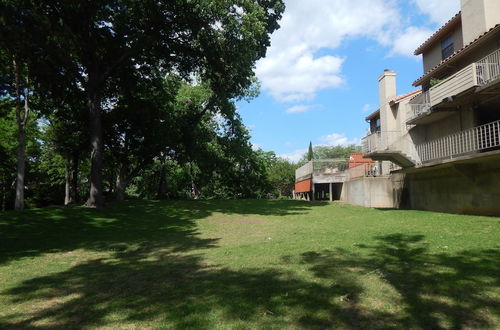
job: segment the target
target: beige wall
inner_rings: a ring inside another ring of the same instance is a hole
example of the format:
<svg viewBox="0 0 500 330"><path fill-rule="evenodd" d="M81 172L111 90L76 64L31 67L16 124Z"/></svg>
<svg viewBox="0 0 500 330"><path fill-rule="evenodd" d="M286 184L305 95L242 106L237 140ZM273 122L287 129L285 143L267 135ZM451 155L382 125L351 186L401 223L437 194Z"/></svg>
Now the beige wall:
<svg viewBox="0 0 500 330"><path fill-rule="evenodd" d="M435 42L432 48L428 49L427 51L423 53L423 65L424 73L428 72L428 71L434 67L442 61L441 47L441 43L442 39ZM455 30L451 32L455 51L459 50L459 49L463 48L463 43L462 28L459 24Z"/></svg>
<svg viewBox="0 0 500 330"><path fill-rule="evenodd" d="M446 66L443 70L439 70L439 72L432 76L433 78L444 79L459 71L468 65L479 60L488 55L496 50L500 49L500 36L497 32L497 38L492 38L486 42L482 43L480 47L478 47L471 51L465 56L458 60L452 63L452 65ZM430 78L421 85L428 86Z"/></svg>
<svg viewBox="0 0 500 330"><path fill-rule="evenodd" d="M476 38L500 22L500 0L461 0L461 11L463 31L463 38L464 44L468 44Z"/></svg>

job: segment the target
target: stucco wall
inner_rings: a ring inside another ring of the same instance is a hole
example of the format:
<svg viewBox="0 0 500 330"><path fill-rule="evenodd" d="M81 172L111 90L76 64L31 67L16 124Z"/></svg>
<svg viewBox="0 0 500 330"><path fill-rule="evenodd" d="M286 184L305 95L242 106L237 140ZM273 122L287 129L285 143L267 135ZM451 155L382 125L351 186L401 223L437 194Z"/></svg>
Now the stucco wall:
<svg viewBox="0 0 500 330"><path fill-rule="evenodd" d="M434 45L423 54L423 61L424 73L428 71L438 64L442 61L441 44L441 40L437 40ZM454 51L460 50L463 46L463 42L462 29L459 24L456 29L450 33L453 41L454 47ZM449 34L443 38L444 40Z"/></svg>

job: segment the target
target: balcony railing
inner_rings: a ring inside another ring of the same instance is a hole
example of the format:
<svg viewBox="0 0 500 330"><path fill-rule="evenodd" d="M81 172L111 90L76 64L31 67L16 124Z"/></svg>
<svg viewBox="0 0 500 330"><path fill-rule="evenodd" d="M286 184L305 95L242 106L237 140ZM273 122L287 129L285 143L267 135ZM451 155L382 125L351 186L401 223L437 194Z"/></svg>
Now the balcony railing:
<svg viewBox="0 0 500 330"><path fill-rule="evenodd" d="M296 181L300 181L308 178L320 176L336 175L341 171L345 170L347 161L342 158L340 159L316 159L308 162L299 168L295 170L295 175Z"/></svg>
<svg viewBox="0 0 500 330"><path fill-rule="evenodd" d="M429 161L456 157L462 155L492 148L500 147L500 120L469 129L420 144L416 145L416 148L422 162L429 162Z"/></svg>
<svg viewBox="0 0 500 330"><path fill-rule="evenodd" d="M372 133L362 139L362 145L364 153L369 153L377 151L387 150L391 144L395 142L401 135L400 131L382 131L380 132Z"/></svg>
<svg viewBox="0 0 500 330"><path fill-rule="evenodd" d="M500 77L500 49L479 60L476 64L476 72L478 84L483 85L488 83Z"/></svg>
<svg viewBox="0 0 500 330"><path fill-rule="evenodd" d="M431 107L430 104L430 98L429 91L420 94L411 100L410 101L408 105L407 116L407 121L408 121L421 116L429 112Z"/></svg>
<svg viewBox="0 0 500 330"><path fill-rule="evenodd" d="M346 179L349 180L360 177L372 176L376 176L380 175L380 168L378 167L376 162L372 162L368 163L362 164L359 165L345 170L346 175Z"/></svg>
<svg viewBox="0 0 500 330"><path fill-rule="evenodd" d="M409 102L407 113L407 122L430 112L431 108L443 102L448 98L468 90L474 87L484 85L496 79L500 78L500 48L480 60L465 67L459 71L430 88L426 93L423 93Z"/></svg>

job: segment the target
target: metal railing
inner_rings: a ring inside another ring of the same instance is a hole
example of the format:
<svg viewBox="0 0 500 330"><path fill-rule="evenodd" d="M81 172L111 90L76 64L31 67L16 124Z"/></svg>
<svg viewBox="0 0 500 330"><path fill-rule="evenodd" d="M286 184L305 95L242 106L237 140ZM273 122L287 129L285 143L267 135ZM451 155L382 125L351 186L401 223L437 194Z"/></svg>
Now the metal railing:
<svg viewBox="0 0 500 330"><path fill-rule="evenodd" d="M308 162L299 168L295 170L295 175L296 181L301 181L301 180L309 178L313 176L332 175L342 171L346 168L347 159L317 159Z"/></svg>
<svg viewBox="0 0 500 330"><path fill-rule="evenodd" d="M479 60L466 66L457 72L435 85L431 87L429 91L425 92L411 100L408 105L407 112L407 122L430 112L432 107L443 102L444 99L458 94L474 87L484 85L496 79L500 78L500 48Z"/></svg>
<svg viewBox="0 0 500 330"><path fill-rule="evenodd" d="M469 129L440 138L420 144L416 145L416 148L422 162L426 162L441 159L450 158L491 148L500 147L500 120Z"/></svg>
<svg viewBox="0 0 500 330"><path fill-rule="evenodd" d="M401 131L381 131L370 134L362 139L362 144L363 152L366 153L377 151L387 150L391 144L395 142L401 135Z"/></svg>
<svg viewBox="0 0 500 330"><path fill-rule="evenodd" d="M478 84L483 85L488 83L500 77L500 49L499 49L480 60L476 63L476 72Z"/></svg>
<svg viewBox="0 0 500 330"><path fill-rule="evenodd" d="M371 162L369 163L361 164L359 165L345 170L346 175L346 179L349 180L355 178L369 176L376 176L380 175L380 170L376 162Z"/></svg>
<svg viewBox="0 0 500 330"><path fill-rule="evenodd" d="M418 117L426 113L430 112L431 105L430 104L430 96L429 91L427 91L420 94L411 100L408 104L407 112L407 116L406 120L408 121Z"/></svg>

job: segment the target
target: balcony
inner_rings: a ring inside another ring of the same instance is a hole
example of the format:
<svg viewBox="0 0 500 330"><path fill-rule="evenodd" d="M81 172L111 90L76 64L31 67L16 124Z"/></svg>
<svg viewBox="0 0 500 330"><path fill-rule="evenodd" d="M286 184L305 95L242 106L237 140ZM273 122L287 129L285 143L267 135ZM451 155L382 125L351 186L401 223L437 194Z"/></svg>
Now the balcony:
<svg viewBox="0 0 500 330"><path fill-rule="evenodd" d="M380 131L368 135L362 139L363 153L370 153L389 149L389 146L397 140L402 134L398 131Z"/></svg>
<svg viewBox="0 0 500 330"><path fill-rule="evenodd" d="M500 148L500 120L493 122L456 133L438 139L415 145L420 158L423 163L429 162L437 160L450 159L469 154L496 149Z"/></svg>
<svg viewBox="0 0 500 330"><path fill-rule="evenodd" d="M407 111L407 124L423 124L432 121L438 120L447 116L451 113L446 111L447 105L451 105L450 102L455 102L454 97L460 94L474 91L474 87L479 87L491 84L497 81L500 77L500 48L480 60L465 67L459 71L435 85L425 92L410 101ZM438 108L443 108L440 112ZM432 119L428 116L432 114Z"/></svg>
<svg viewBox="0 0 500 330"><path fill-rule="evenodd" d="M317 159L308 162L296 170L295 174L296 182L299 182L308 179L312 179L312 183L337 183L345 181L345 175L344 171L346 167L346 159Z"/></svg>
<svg viewBox="0 0 500 330"><path fill-rule="evenodd" d="M400 131L383 131L379 132L373 133L362 139L363 152L365 153L365 157L371 158L374 160L385 160L390 161L404 168L410 167L414 166L416 162L406 152L410 144L406 143L405 138L402 136Z"/></svg>
<svg viewBox="0 0 500 330"><path fill-rule="evenodd" d="M415 97L409 102L407 112L407 121L410 121L415 118L420 117L429 113L431 108L430 103L430 96L429 91L422 93Z"/></svg>

